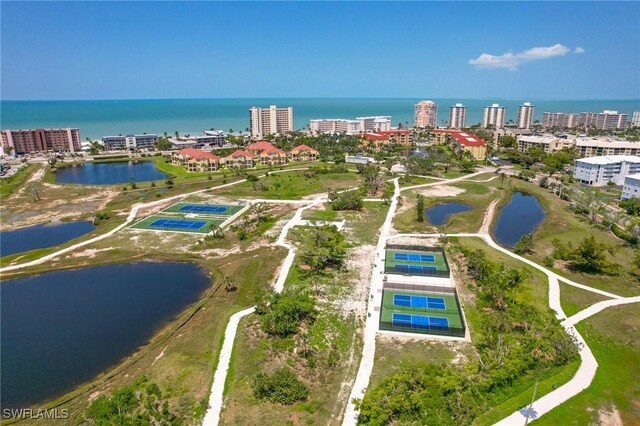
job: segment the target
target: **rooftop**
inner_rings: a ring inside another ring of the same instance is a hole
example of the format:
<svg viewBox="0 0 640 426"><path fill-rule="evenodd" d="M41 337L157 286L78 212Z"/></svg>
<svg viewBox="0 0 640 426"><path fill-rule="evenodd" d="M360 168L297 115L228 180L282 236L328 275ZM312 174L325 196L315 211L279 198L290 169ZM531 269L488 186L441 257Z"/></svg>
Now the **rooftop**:
<svg viewBox="0 0 640 426"><path fill-rule="evenodd" d="M599 165L613 164L618 163L625 162L636 163L640 163L640 156L622 155L611 155L609 156L600 156L577 159L574 161L588 164Z"/></svg>

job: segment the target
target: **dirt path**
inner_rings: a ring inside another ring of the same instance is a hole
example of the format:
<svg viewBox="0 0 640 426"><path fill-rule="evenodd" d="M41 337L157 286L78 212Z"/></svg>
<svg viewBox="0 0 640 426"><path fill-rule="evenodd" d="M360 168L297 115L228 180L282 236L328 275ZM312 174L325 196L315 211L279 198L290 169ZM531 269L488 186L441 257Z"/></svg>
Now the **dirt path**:
<svg viewBox="0 0 640 426"><path fill-rule="evenodd" d="M22 195L32 183L34 183L43 179L46 169L46 165L43 164L38 168L22 186L19 190L14 193L11 198L16 198Z"/></svg>

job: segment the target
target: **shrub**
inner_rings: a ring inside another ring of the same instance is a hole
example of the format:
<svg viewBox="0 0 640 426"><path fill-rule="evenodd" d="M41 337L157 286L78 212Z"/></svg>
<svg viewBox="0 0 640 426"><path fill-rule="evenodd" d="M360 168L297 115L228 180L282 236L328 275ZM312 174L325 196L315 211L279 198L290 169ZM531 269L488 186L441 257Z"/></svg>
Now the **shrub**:
<svg viewBox="0 0 640 426"><path fill-rule="evenodd" d="M533 253L534 245L533 234L526 234L521 237L519 241L515 244L514 248L514 252L520 254L529 254Z"/></svg>
<svg viewBox="0 0 640 426"><path fill-rule="evenodd" d="M315 300L308 291L297 289L286 289L280 293L272 292L260 303L256 306L256 312L260 317L263 330L267 333L271 335L283 337L297 333L299 328L299 324L304 320L312 321L315 317L316 309L315 304Z"/></svg>
<svg viewBox="0 0 640 426"><path fill-rule="evenodd" d="M258 399L265 399L275 403L290 405L296 402L308 399L308 390L304 384L298 380L295 374L285 367L277 370L270 376L266 374L262 373L257 374L254 380L254 396Z"/></svg>
<svg viewBox="0 0 640 426"><path fill-rule="evenodd" d="M344 193L330 192L329 197L331 209L335 211L350 210L361 210L364 202L364 198L359 190L351 190L353 191L342 192Z"/></svg>
<svg viewBox="0 0 640 426"><path fill-rule="evenodd" d="M247 175L246 180L249 182L256 182L260 179L255 175Z"/></svg>

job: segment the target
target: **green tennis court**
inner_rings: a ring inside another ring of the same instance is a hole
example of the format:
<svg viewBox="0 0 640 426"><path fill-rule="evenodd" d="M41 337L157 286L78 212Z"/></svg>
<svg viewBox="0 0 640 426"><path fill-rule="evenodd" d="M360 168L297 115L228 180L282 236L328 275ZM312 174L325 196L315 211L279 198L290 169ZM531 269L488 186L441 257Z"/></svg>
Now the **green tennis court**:
<svg viewBox="0 0 640 426"><path fill-rule="evenodd" d="M447 294L420 292L412 292L384 290L383 294L380 321L380 329L400 331L458 336L464 336L465 332L464 324L457 299L454 294Z"/></svg>
<svg viewBox="0 0 640 426"><path fill-rule="evenodd" d="M131 229L148 230L161 231L178 232L208 234L211 230L211 225L220 225L225 221L221 219L211 219L198 217L198 219L187 219L176 216L172 216L152 215L130 226Z"/></svg>
<svg viewBox="0 0 640 426"><path fill-rule="evenodd" d="M414 247L408 247L394 246L393 248L387 247L385 258L385 273L392 274L435 276L449 276L449 268L444 253L441 249L425 247L421 250Z"/></svg>
<svg viewBox="0 0 640 426"><path fill-rule="evenodd" d="M165 213L194 214L198 216L209 216L228 217L233 215L241 210L244 206L235 205L213 204L180 202L161 210Z"/></svg>

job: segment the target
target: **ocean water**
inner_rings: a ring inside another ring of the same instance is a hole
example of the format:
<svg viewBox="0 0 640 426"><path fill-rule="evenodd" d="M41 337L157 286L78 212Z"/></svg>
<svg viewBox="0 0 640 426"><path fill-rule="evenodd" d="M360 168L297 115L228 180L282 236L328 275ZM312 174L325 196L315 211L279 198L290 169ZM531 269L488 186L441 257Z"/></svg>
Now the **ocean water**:
<svg viewBox="0 0 640 426"><path fill-rule="evenodd" d="M239 98L235 99L179 99L133 100L61 101L1 101L0 106L0 128L5 129L79 127L82 139L88 137L94 139L104 136L134 133L185 133L196 134L208 129L243 130L249 126L249 108L253 106L264 107L273 104L280 106L292 106L294 110L294 129L306 128L310 119L323 118L352 118L371 115L390 115L394 125L413 122L414 104L422 99L398 98ZM585 111L617 110L631 115L634 110L640 110L640 100L574 100L570 101L525 99L517 100L493 99L444 99L430 98L438 104L438 123L442 126L448 119L449 107L460 101L467 106L467 124L481 123L484 106L496 103L506 106L506 120L515 120L518 106L527 100L535 105L535 120L541 120L543 112L556 112L579 113Z"/></svg>

